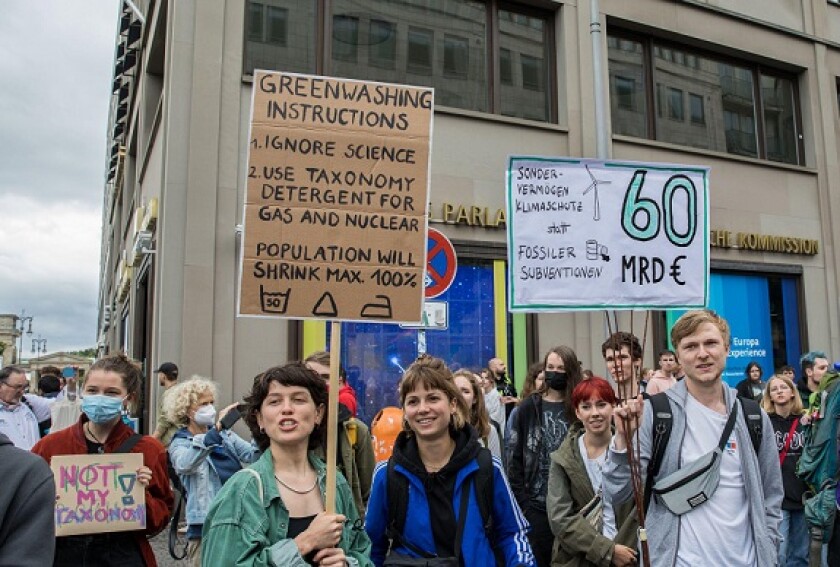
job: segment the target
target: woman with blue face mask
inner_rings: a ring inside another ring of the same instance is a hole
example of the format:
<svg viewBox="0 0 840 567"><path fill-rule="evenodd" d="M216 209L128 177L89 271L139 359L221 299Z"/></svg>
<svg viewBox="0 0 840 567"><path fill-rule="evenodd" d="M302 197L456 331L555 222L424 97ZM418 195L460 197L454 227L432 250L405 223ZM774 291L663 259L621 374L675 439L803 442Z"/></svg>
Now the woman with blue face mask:
<svg viewBox="0 0 840 567"><path fill-rule="evenodd" d="M54 456L119 453L137 453L143 455L143 465L136 470L136 481L145 488L146 529L142 530L108 532L75 536L63 536L56 538L56 551L53 565L60 567L148 567L157 565L154 553L146 537L160 532L168 523L173 500L167 473L165 448L154 438L137 434L122 421L122 413L130 405L137 401L144 378L139 365L122 354L101 358L93 364L88 373L81 391L82 399L81 409L83 413L76 424L42 438L31 450L50 463Z"/></svg>
<svg viewBox="0 0 840 567"><path fill-rule="evenodd" d="M225 482L245 464L253 463L259 455L255 446L244 440L231 430L222 426L222 420L237 404L230 405L218 413L215 406L217 391L216 384L207 378L196 376L174 386L165 398L163 409L169 421L179 427L172 438L168 449L172 465L179 477L187 493L186 511L188 550L188 558L192 567L200 567L201 561L200 549L204 521L212 501Z"/></svg>

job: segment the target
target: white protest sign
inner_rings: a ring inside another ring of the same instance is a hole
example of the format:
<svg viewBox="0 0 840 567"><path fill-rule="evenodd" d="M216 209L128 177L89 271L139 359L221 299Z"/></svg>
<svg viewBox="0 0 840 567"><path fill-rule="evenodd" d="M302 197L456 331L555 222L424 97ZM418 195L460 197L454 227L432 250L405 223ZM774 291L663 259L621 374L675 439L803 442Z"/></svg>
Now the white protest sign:
<svg viewBox="0 0 840 567"><path fill-rule="evenodd" d="M509 309L513 312L526 312L597 309L694 308L707 305L709 264L708 213L709 167L581 159L514 156L509 161L507 176L508 252L510 274Z"/></svg>

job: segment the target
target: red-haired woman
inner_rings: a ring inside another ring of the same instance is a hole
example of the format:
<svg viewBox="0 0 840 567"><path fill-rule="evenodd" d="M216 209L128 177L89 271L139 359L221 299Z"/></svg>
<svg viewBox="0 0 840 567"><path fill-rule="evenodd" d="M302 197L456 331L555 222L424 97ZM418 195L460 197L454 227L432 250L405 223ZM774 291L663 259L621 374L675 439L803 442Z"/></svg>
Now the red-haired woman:
<svg viewBox="0 0 840 567"><path fill-rule="evenodd" d="M549 521L555 538L552 566L592 566L607 567L613 565L620 567L633 565L635 560L636 521L632 502L626 503L614 510L608 498L596 499L602 495L602 469L607 457L607 448L612 437L611 418L617 400L611 385L601 378L592 378L579 384L572 392L571 405L579 421L575 423L560 448L551 455L548 492L546 501Z"/></svg>

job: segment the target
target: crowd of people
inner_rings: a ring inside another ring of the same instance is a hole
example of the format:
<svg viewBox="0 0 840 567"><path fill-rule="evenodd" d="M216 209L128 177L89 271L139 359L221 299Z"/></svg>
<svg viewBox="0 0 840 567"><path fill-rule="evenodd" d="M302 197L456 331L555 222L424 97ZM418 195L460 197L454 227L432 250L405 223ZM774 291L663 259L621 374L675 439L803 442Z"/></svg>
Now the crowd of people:
<svg viewBox="0 0 840 567"><path fill-rule="evenodd" d="M191 565L450 566L597 566L674 565L781 566L840 565L840 520L833 521L840 498L837 491L839 374L822 351L803 354L798 384L790 366L766 376L758 362L751 362L736 389L722 381L731 342L728 323L711 310L688 311L673 326L670 337L674 349L660 352L656 369L642 369L642 345L632 333L613 332L602 345L605 378L584 369L575 351L564 344L549 349L541 361L529 366L519 394L502 358L492 358L484 369L452 371L442 359L424 354L405 370L398 385L399 407L381 409L370 426L356 417L357 402L343 367L339 367L335 507L327 511L326 435L331 357L326 351L259 373L245 399L217 410L218 390L212 379L196 376L179 381L177 365L165 362L155 371L163 391L153 435L136 434L127 417L137 405L144 379L139 366L121 353L96 360L81 383L52 369L39 377L40 396L26 392L28 381L22 369L10 366L0 370L0 560L0 565L156 566L148 538L169 526L187 540L187 559ZM133 474L145 493L145 530L56 536L52 510L57 490L49 465L55 456L138 453L143 463ZM53 405L71 397L79 412L75 423L53 428ZM170 521L175 504L174 487L185 503L185 526ZM242 437L231 428L241 418L251 435Z"/></svg>

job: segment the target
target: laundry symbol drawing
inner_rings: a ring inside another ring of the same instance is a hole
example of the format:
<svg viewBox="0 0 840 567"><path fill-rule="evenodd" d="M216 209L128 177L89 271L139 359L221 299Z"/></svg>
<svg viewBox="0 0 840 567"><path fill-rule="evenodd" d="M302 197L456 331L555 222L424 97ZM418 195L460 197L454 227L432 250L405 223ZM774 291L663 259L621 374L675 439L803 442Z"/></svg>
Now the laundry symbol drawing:
<svg viewBox="0 0 840 567"><path fill-rule="evenodd" d="M265 290L264 286L260 285L260 302L262 311L268 313L284 314L288 307L288 303L290 295L290 288L288 288L283 292L270 292Z"/></svg>
<svg viewBox="0 0 840 567"><path fill-rule="evenodd" d="M333 317L337 317L338 313L337 306L333 296L330 292L325 292L316 303L311 313L315 316L332 318Z"/></svg>
<svg viewBox="0 0 840 567"><path fill-rule="evenodd" d="M382 301L368 303L363 306L360 315L363 318L382 318L387 319L392 318L392 312L391 301L389 297L384 295L376 295L375 297Z"/></svg>

